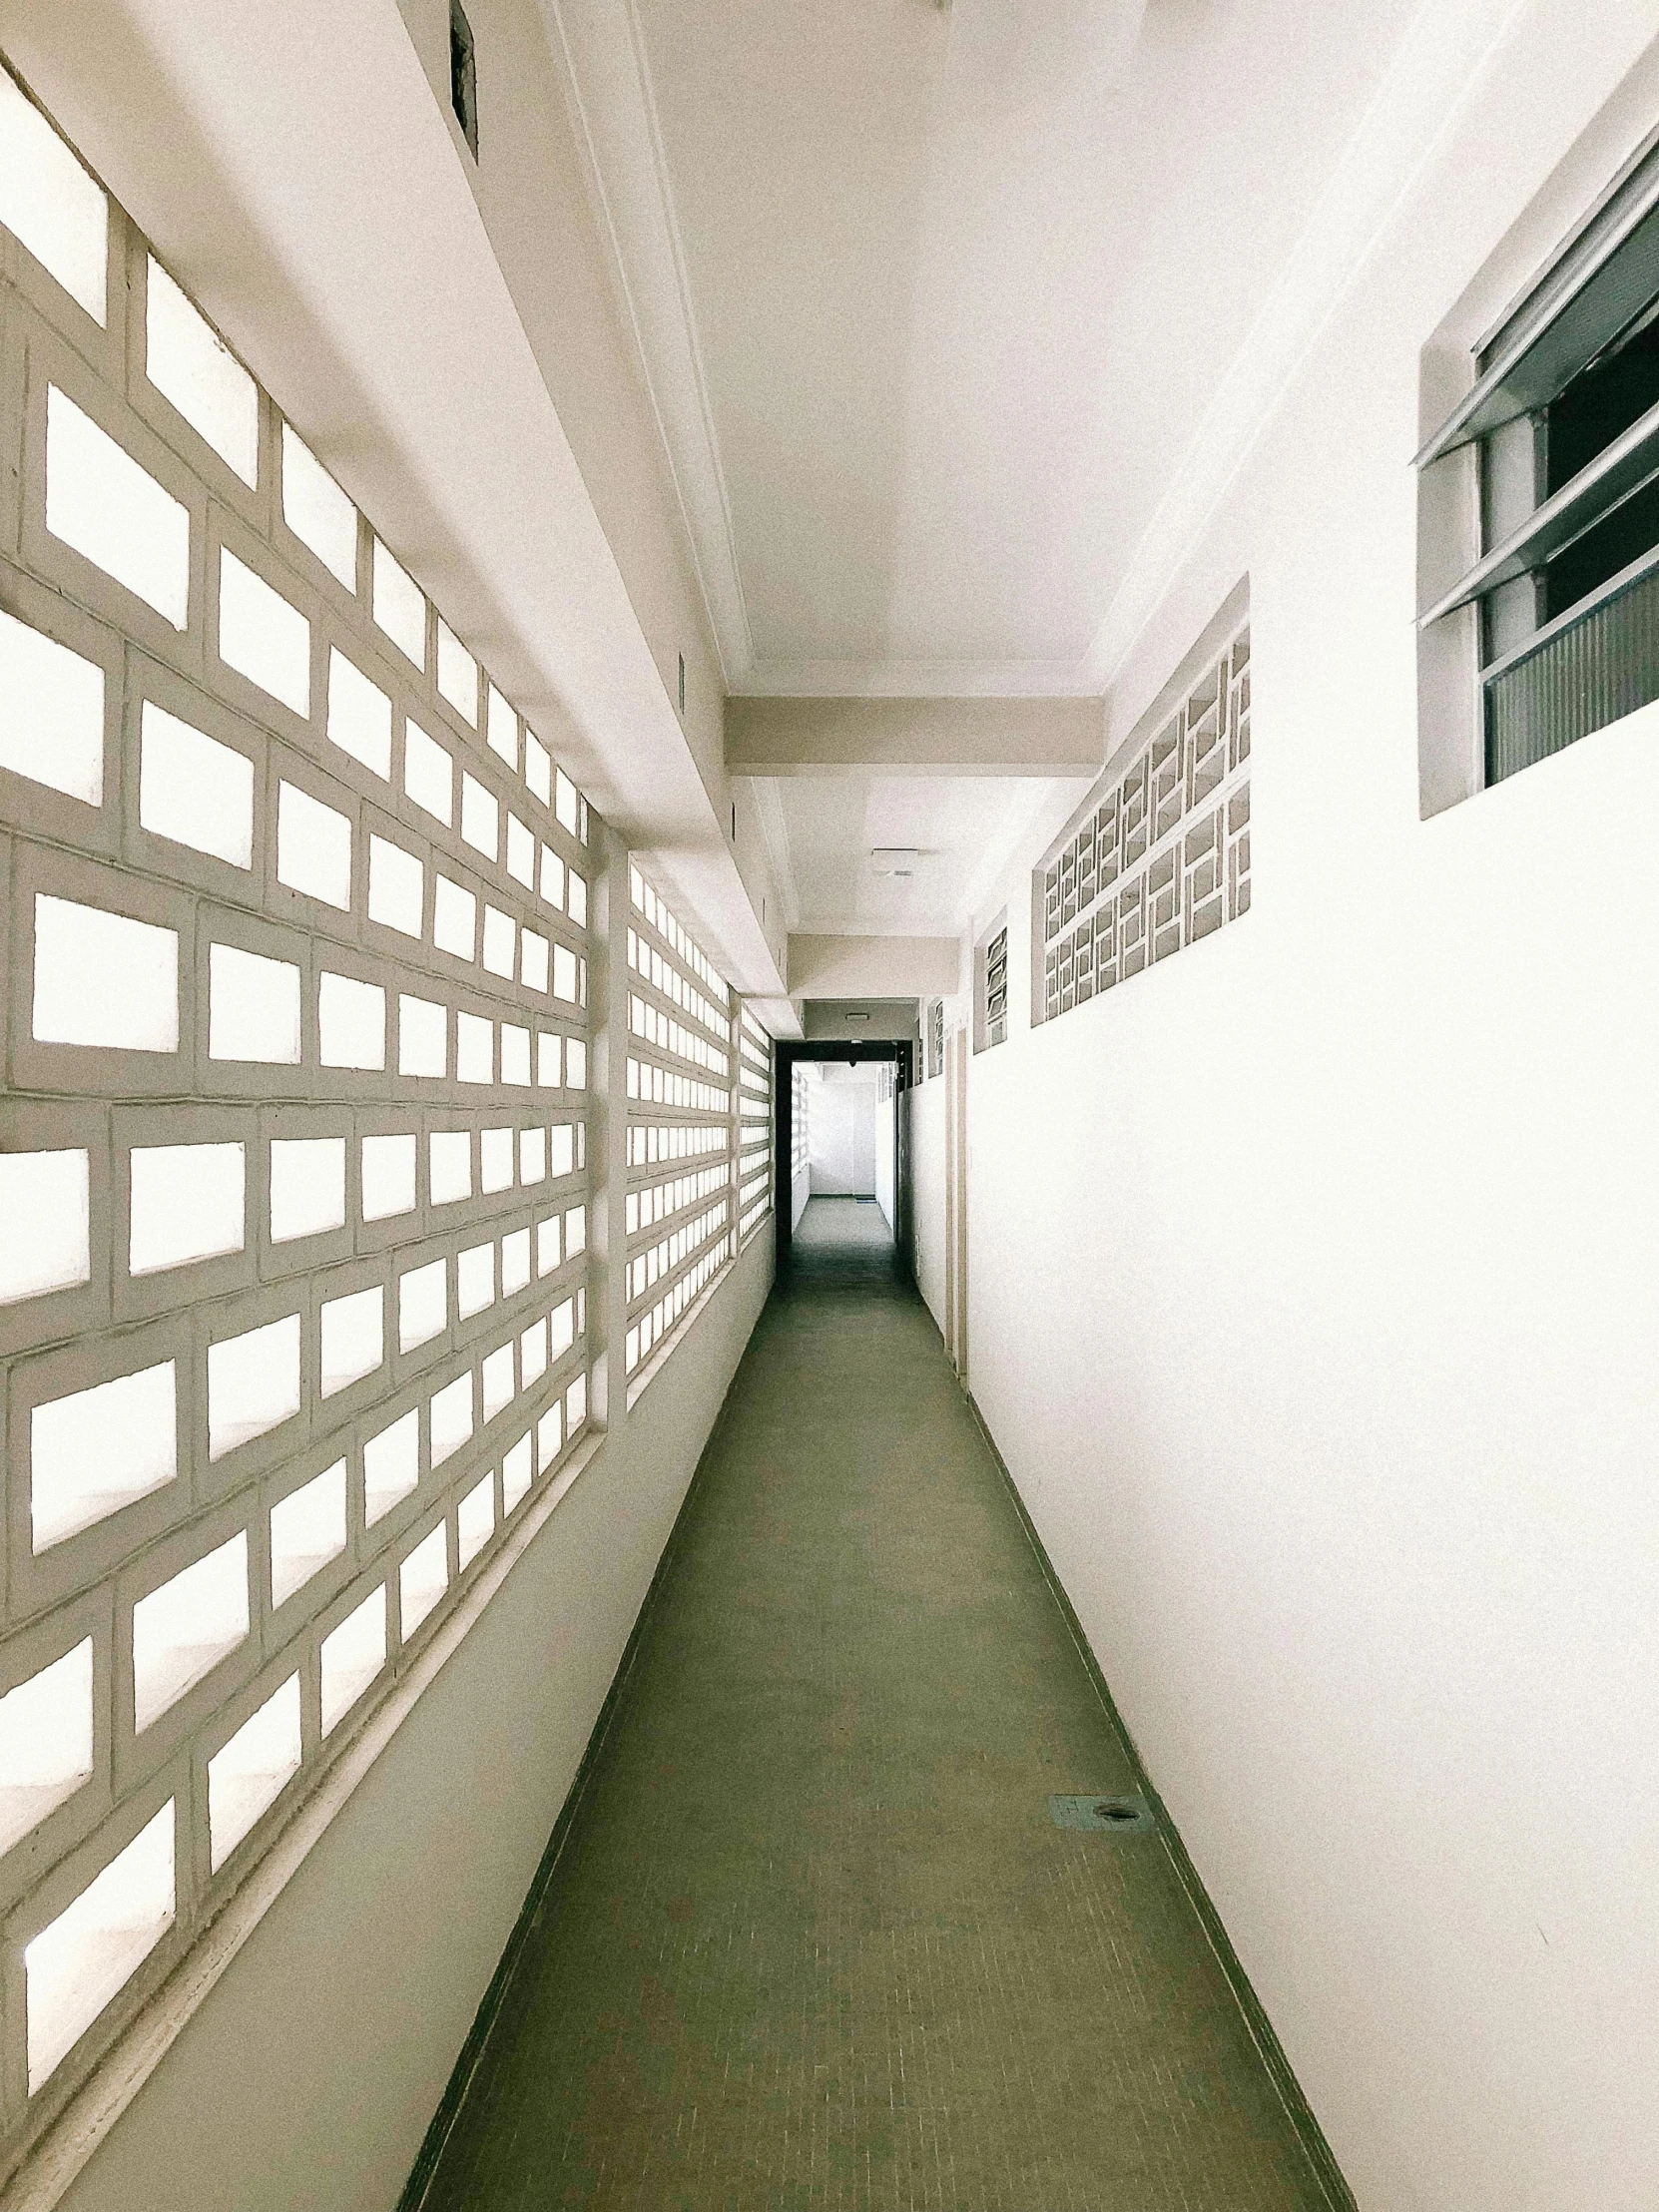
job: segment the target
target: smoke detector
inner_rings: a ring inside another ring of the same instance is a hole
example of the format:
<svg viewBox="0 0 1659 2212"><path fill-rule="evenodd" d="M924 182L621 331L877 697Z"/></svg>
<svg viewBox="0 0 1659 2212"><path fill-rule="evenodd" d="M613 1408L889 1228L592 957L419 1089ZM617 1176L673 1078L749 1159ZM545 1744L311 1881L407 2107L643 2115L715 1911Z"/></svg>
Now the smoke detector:
<svg viewBox="0 0 1659 2212"><path fill-rule="evenodd" d="M920 854L916 848L880 847L871 849L870 859L875 876L908 878L914 875Z"/></svg>

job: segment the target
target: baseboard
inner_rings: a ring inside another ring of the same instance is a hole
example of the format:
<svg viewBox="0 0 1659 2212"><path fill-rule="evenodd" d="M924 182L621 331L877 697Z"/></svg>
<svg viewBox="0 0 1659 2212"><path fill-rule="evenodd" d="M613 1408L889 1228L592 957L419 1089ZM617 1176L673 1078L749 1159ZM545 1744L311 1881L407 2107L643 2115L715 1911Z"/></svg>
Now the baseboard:
<svg viewBox="0 0 1659 2212"><path fill-rule="evenodd" d="M531 1927L549 1889L626 1687L664 1582L673 1564L701 1491L705 1468L724 1426L735 1370L650 1582L569 1789L504 1949L489 1982L397 2202L396 2212L421 2212L442 2155L484 2051L525 1946Z"/></svg>
<svg viewBox="0 0 1659 2212"><path fill-rule="evenodd" d="M964 1396L982 1439L1008 1491L1026 1537L1081 1660L1132 1765L1140 1791L1155 1811L1159 1832L1179 1880L1199 1920L1316 2178L1334 2212L1360 2212L1356 2200L1195 1866L1124 1721L1076 1613L972 1392L964 1386Z"/></svg>

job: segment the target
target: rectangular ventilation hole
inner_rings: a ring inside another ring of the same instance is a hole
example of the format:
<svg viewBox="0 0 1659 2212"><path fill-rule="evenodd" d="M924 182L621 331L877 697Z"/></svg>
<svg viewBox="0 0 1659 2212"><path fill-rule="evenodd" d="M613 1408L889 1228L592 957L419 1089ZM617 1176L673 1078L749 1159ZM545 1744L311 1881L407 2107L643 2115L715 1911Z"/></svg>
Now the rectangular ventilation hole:
<svg viewBox="0 0 1659 2212"><path fill-rule="evenodd" d="M283 422L281 442L281 494L283 519L289 531L316 556L346 591L356 593L357 509L288 423ZM376 773L389 774L389 702L386 727L388 765Z"/></svg>
<svg viewBox="0 0 1659 2212"><path fill-rule="evenodd" d="M169 1930L175 1917L175 1805L171 1799L126 1848L116 1855L69 1907L24 1948L28 2086L33 2095Z"/></svg>
<svg viewBox="0 0 1659 2212"><path fill-rule="evenodd" d="M38 1554L176 1479L177 1468L176 1365L169 1361L33 1407L30 1420L32 1549Z"/></svg>
<svg viewBox="0 0 1659 2212"><path fill-rule="evenodd" d="M272 1506L270 1517L272 1607L279 1607L346 1547L346 1464L342 1458Z"/></svg>
<svg viewBox="0 0 1659 2212"><path fill-rule="evenodd" d="M416 1173L417 1141L414 1134L363 1137L361 1145L361 1202L364 1221L386 1219L413 1210L416 1202Z"/></svg>
<svg viewBox="0 0 1659 2212"><path fill-rule="evenodd" d="M149 380L248 486L254 487L258 479L259 393L252 377L153 256L148 259L145 327L146 354L145 371Z"/></svg>
<svg viewBox="0 0 1659 2212"><path fill-rule="evenodd" d="M270 1187L271 1235L273 1243L283 1243L341 1228L345 1220L345 1138L274 1140L270 1148Z"/></svg>
<svg viewBox="0 0 1659 2212"><path fill-rule="evenodd" d="M381 1584L322 1641L320 1653L321 1728L324 1735L330 1732L378 1675L386 1662L386 1588Z"/></svg>
<svg viewBox="0 0 1659 2212"><path fill-rule="evenodd" d="M179 1046L178 937L175 930L39 893L35 899L35 961L32 1030L36 1041L173 1054Z"/></svg>
<svg viewBox="0 0 1659 2212"><path fill-rule="evenodd" d="M92 1778L94 1753L94 1651L90 1636L0 1698L0 1854L8 1851Z"/></svg>
<svg viewBox="0 0 1659 2212"><path fill-rule="evenodd" d="M104 193L52 126L9 77L0 72L0 143L6 150L0 165L0 220L99 326L105 325L108 252L108 204Z"/></svg>
<svg viewBox="0 0 1659 2212"><path fill-rule="evenodd" d="M130 1157L129 1273L138 1277L244 1250L246 1239L246 1154L241 1142L133 1148Z"/></svg>
<svg viewBox="0 0 1659 2212"><path fill-rule="evenodd" d="M245 871L253 866L255 764L244 754L217 741L147 700L142 709L139 813L141 826L152 833L216 857Z"/></svg>
<svg viewBox="0 0 1659 2212"><path fill-rule="evenodd" d="M460 1567L464 1570L486 1545L494 1529L494 1477L491 1471L461 1498L457 1511L458 1556Z"/></svg>
<svg viewBox="0 0 1659 2212"><path fill-rule="evenodd" d="M300 1064L300 979L298 966L216 941L210 948L209 1058L285 1066Z"/></svg>
<svg viewBox="0 0 1659 2212"><path fill-rule="evenodd" d="M372 1525L419 1485L419 1422L418 1409L412 1409L363 1444L365 1525Z"/></svg>
<svg viewBox="0 0 1659 2212"><path fill-rule="evenodd" d="M210 1346L208 1356L209 1457L214 1460L298 1414L300 1399L300 1324L296 1314Z"/></svg>
<svg viewBox="0 0 1659 2212"><path fill-rule="evenodd" d="M47 392L46 529L118 582L181 633L188 627L191 522L189 510L54 384Z"/></svg>
<svg viewBox="0 0 1659 2212"><path fill-rule="evenodd" d="M7 706L0 724L0 767L97 808L103 801L105 679L103 669L4 611L0 611L0 694Z"/></svg>
<svg viewBox="0 0 1659 2212"><path fill-rule="evenodd" d="M399 1327L399 1350L404 1354L441 1335L447 1327L447 1263L440 1259L401 1274L398 1281Z"/></svg>
<svg viewBox="0 0 1659 2212"><path fill-rule="evenodd" d="M134 1604L132 1630L135 1732L142 1733L247 1638L250 1626L247 1534L243 1531Z"/></svg>
<svg viewBox="0 0 1659 2212"><path fill-rule="evenodd" d="M0 1220L6 1227L0 1238L0 1306L90 1282L90 1159L86 1150L66 1149L59 1151L0 1153Z"/></svg>
<svg viewBox="0 0 1659 2212"><path fill-rule="evenodd" d="M320 1395L326 1399L379 1369L384 1359L383 1328L383 1288L376 1284L360 1292L321 1303L319 1319L320 1343Z"/></svg>
<svg viewBox="0 0 1659 2212"><path fill-rule="evenodd" d="M216 1872L299 1770L301 1759L300 1687L298 1674L290 1675L207 1763L211 1868Z"/></svg>
<svg viewBox="0 0 1659 2212"><path fill-rule="evenodd" d="M228 549L222 547L220 567L219 659L303 720L310 714L310 627L307 618Z"/></svg>
<svg viewBox="0 0 1659 2212"><path fill-rule="evenodd" d="M399 1570L400 1634L405 1644L442 1599L448 1583L447 1528L440 1522L401 1562Z"/></svg>

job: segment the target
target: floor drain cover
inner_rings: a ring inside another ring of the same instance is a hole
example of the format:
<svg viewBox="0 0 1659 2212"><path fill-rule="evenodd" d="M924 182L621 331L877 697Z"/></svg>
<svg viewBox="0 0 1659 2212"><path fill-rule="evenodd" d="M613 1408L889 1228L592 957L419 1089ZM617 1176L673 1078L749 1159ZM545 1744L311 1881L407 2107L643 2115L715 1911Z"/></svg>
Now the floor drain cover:
<svg viewBox="0 0 1659 2212"><path fill-rule="evenodd" d="M1146 1800L1138 1796L1086 1794L1082 1795L1054 1795L1049 1798L1050 1813L1055 1824L1063 1828L1112 1834L1127 1837L1150 1833L1156 1825Z"/></svg>

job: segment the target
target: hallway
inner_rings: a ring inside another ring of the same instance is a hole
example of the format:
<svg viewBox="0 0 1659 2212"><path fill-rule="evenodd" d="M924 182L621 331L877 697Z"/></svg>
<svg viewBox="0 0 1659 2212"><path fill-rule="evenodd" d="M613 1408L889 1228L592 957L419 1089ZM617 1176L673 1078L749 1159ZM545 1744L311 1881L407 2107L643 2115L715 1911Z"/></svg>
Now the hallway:
<svg viewBox="0 0 1659 2212"><path fill-rule="evenodd" d="M900 1271L874 1205L816 1199L740 1369L642 1623L634 1660L484 2052L424 2198L426 2212L564 2206L715 2212L928 2206L947 2212L1310 2212L1326 2203L1158 1838L1060 1828L1049 1794L1133 1791L1135 1780L947 1364L931 1319Z"/></svg>

